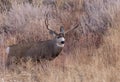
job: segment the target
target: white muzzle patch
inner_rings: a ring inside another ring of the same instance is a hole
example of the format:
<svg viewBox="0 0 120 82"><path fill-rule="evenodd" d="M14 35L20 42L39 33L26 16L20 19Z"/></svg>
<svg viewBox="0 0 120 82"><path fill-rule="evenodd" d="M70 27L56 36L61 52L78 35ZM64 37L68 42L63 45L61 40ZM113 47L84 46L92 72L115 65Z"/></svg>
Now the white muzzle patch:
<svg viewBox="0 0 120 82"><path fill-rule="evenodd" d="M10 47L7 47L6 49L6 53L9 54L10 50Z"/></svg>
<svg viewBox="0 0 120 82"><path fill-rule="evenodd" d="M62 38L57 39L57 46L61 47L65 47L63 46L65 45L60 42L65 41L65 38L64 37L60 37Z"/></svg>

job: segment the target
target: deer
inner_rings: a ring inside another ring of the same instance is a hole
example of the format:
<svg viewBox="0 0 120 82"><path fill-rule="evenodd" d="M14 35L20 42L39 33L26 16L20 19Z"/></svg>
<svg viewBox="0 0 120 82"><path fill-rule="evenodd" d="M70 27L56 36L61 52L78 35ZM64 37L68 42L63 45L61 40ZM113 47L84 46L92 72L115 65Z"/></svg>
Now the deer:
<svg viewBox="0 0 120 82"><path fill-rule="evenodd" d="M6 48L7 60L7 61L6 65L10 65L10 62L14 56L17 60L17 61L22 58L31 58L31 59L36 61L37 60L42 60L40 59L48 60L52 60L54 59L60 54L64 47L65 43L65 34L75 29L80 25L78 24L76 25L70 29L65 32L64 29L64 28L62 25L60 28L60 32L58 33L53 30L50 27L49 29L48 18L46 15L45 22L45 26L49 32L54 38L52 39L47 40L43 41L36 42L32 43L25 43L19 44L21 43L17 44L11 45Z"/></svg>

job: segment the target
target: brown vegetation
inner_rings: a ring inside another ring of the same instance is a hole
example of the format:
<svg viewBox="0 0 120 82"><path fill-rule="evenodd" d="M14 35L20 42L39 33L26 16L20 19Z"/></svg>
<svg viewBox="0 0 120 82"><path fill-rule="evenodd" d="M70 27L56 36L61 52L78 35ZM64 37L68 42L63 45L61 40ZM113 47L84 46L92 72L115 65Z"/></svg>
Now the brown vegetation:
<svg viewBox="0 0 120 82"><path fill-rule="evenodd" d="M119 58L120 50L120 21L119 17L120 11L120 0L47 0L51 2L47 2L46 0L33 0L31 4L27 3L27 0L9 0L12 6L9 11L3 10L4 12L0 13L0 82L56 82L120 82L120 56ZM42 61L39 63L29 61L25 63L21 61L21 65L12 64L12 70L5 68L5 62L6 58L5 49L8 45L16 44L24 42L36 42L42 40L46 40L51 38L44 24L45 14L47 12L49 12L49 20L50 22L49 26L56 31L59 31L59 26L64 26L66 31L71 27L77 23L81 25L76 29L65 35L66 41L65 47L60 56L55 59L56 60L50 61ZM0 4L1 7L1 1Z"/></svg>

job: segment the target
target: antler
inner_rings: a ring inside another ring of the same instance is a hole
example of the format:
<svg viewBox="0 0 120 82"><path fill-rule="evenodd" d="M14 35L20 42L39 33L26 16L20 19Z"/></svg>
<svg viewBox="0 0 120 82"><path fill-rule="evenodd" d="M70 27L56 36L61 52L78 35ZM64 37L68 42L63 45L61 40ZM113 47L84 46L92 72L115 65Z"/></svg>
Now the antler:
<svg viewBox="0 0 120 82"><path fill-rule="evenodd" d="M79 26L79 22L78 24L74 24L76 25L72 28L71 28L65 32L65 34L75 29Z"/></svg>
<svg viewBox="0 0 120 82"><path fill-rule="evenodd" d="M48 14L47 12L45 20L45 24L46 28L51 32L49 33L53 33L58 34L54 31L52 30L47 26L49 26L48 21Z"/></svg>
<svg viewBox="0 0 120 82"><path fill-rule="evenodd" d="M45 25L49 31L50 30L52 29L49 29L48 25L49 27L48 20L48 12L46 15L45 21Z"/></svg>

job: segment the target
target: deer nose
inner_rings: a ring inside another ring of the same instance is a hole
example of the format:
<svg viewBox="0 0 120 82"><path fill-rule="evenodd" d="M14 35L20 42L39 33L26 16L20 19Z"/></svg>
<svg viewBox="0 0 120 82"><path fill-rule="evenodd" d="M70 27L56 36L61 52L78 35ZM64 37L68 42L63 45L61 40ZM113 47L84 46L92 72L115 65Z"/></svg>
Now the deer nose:
<svg viewBox="0 0 120 82"><path fill-rule="evenodd" d="M66 41L61 41L61 44L64 44L65 42Z"/></svg>

